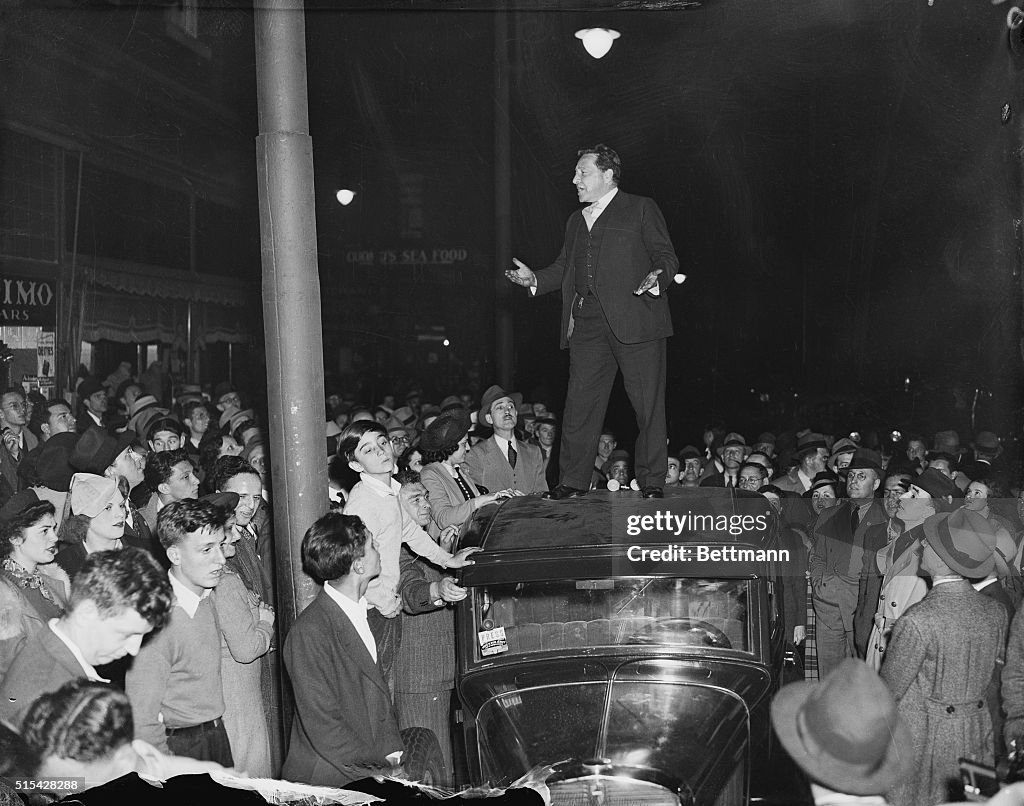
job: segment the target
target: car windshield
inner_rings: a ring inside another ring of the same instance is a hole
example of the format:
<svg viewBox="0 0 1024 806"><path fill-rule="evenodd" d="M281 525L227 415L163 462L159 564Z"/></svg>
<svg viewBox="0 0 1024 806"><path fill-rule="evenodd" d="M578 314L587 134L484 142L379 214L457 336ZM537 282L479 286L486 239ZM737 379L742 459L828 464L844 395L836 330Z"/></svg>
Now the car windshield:
<svg viewBox="0 0 1024 806"><path fill-rule="evenodd" d="M748 615L748 580L655 578L634 577L590 580L564 580L494 585L472 589L478 660L497 654L516 655L588 647L612 647L622 645L654 645L750 651L750 635Z"/></svg>
<svg viewBox="0 0 1024 806"><path fill-rule="evenodd" d="M718 753L739 735L746 739L747 713L741 697L711 685L653 680L612 680L609 697L609 683L571 683L505 692L488 701L478 714L479 745L488 778L511 782L537 764L604 757L610 764L666 770L687 780L701 780L706 768L714 765ZM632 666L622 676L635 677L644 673Z"/></svg>

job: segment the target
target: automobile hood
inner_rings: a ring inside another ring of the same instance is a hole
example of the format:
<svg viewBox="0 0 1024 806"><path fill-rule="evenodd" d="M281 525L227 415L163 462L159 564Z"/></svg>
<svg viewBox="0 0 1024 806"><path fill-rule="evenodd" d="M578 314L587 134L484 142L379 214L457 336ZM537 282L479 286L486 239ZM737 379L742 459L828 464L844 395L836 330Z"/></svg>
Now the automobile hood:
<svg viewBox="0 0 1024 806"><path fill-rule="evenodd" d="M550 679L554 675L513 676L514 684L491 682L490 695L475 714L482 772L490 781L514 780L538 764L557 764L554 778L576 775L582 769L654 779L680 792L713 793L744 759L750 739L750 706L768 693L768 678L762 669L735 664L699 663L652 659L627 662L607 669L607 675L594 674L592 665L586 674L565 682Z"/></svg>

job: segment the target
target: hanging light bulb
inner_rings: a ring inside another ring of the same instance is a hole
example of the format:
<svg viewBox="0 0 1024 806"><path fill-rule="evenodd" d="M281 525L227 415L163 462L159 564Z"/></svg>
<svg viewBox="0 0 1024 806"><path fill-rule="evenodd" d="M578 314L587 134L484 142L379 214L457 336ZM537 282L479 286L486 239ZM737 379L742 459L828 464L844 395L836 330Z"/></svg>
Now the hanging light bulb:
<svg viewBox="0 0 1024 806"><path fill-rule="evenodd" d="M336 196L337 200L341 205L346 206L352 202L355 196L355 192L349 189L342 189L337 192Z"/></svg>
<svg viewBox="0 0 1024 806"><path fill-rule="evenodd" d="M596 59L604 57L609 51L614 41L621 36L617 30L602 28L587 28L579 30L575 33L576 38L581 40L585 49L590 56Z"/></svg>

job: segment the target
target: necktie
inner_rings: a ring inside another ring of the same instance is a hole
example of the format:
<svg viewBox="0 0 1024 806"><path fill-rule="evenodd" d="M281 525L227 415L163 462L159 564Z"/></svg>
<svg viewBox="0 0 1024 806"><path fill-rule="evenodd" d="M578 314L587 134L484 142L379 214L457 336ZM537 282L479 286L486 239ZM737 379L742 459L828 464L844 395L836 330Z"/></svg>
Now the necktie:
<svg viewBox="0 0 1024 806"><path fill-rule="evenodd" d="M472 492L463 476L459 467L454 467L455 474L454 479L465 499L468 501L475 497Z"/></svg>
<svg viewBox="0 0 1024 806"><path fill-rule="evenodd" d="M855 534L859 525L860 518L859 515L859 507L853 506L850 519L851 529L851 534Z"/></svg>
<svg viewBox="0 0 1024 806"><path fill-rule="evenodd" d="M511 442L509 442L508 447L508 460L511 467L515 470L518 455L516 451Z"/></svg>

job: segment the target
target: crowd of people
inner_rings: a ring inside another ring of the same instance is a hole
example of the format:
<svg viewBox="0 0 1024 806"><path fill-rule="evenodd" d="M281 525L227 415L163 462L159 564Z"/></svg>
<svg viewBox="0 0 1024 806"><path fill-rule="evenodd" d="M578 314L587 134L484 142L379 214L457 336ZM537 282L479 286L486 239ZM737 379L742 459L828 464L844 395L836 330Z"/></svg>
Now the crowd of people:
<svg viewBox="0 0 1024 806"><path fill-rule="evenodd" d="M452 783L455 769L449 719L455 682L453 605L468 595L450 572L472 562L472 550L453 550L459 528L480 508L513 496L542 495L559 487L559 417L545 405L494 385L478 397L452 394L433 406L416 391L366 407L332 393L326 401L327 511L303 535L302 568L323 590L284 635L277 624L268 450L260 416L226 383L209 390L185 386L169 401L148 393L129 376L117 379L84 378L75 393L79 408L7 388L0 398L0 712L14 774L83 775L91 784L108 785L132 771L158 777L231 768L250 776L342 787L403 764L405 728L429 728L437 738L444 764L438 782ZM1011 497L1020 477L995 434L980 430L966 447L954 431L895 440L869 434L763 433L750 443L741 433L709 429L695 445L671 446L663 488L726 487L763 495L778 512L782 538L804 573L784 590L788 642L807 682L782 690L773 713L782 742L822 792L885 795L895 805L942 803L961 756L991 765L1024 731L1024 621L1014 617L1020 600L1024 500ZM594 446L590 490L638 490L630 455L607 428ZM53 733L68 709L100 721L119 713L119 729L101 741ZM279 649L296 706L290 736L281 743L274 725L281 706L271 662Z"/></svg>

